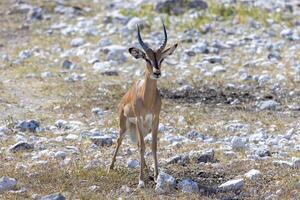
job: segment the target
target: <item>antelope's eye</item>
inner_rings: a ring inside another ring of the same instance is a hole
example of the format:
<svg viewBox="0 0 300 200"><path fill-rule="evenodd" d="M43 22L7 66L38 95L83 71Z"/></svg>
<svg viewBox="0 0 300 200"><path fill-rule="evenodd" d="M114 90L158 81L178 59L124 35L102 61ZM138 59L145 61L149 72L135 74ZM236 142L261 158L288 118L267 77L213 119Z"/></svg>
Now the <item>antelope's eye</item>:
<svg viewBox="0 0 300 200"><path fill-rule="evenodd" d="M162 63L164 59L161 59L160 61L160 65Z"/></svg>

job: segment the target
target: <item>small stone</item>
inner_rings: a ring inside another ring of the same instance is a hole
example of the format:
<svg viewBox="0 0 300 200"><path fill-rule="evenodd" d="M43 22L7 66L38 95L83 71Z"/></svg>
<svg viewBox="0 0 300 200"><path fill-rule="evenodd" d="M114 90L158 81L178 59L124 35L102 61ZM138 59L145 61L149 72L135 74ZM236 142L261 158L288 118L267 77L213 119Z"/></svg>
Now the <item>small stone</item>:
<svg viewBox="0 0 300 200"><path fill-rule="evenodd" d="M168 165L169 164L179 164L184 166L189 163L189 156L187 155L177 155L175 156L174 156L170 158L166 161Z"/></svg>
<svg viewBox="0 0 300 200"><path fill-rule="evenodd" d="M271 77L267 74L262 74L264 75L260 75L256 77L254 77L255 79L260 84L258 85L263 85L267 83L269 80L270 82Z"/></svg>
<svg viewBox="0 0 300 200"><path fill-rule="evenodd" d="M282 59L282 58L279 52L277 51L272 51L274 52L270 52L268 55L268 59L271 60L278 60L278 61Z"/></svg>
<svg viewBox="0 0 300 200"><path fill-rule="evenodd" d="M165 13L177 15L182 14L185 12L190 9L206 9L208 8L208 4L205 1L201 0L191 0L187 2L183 0L165 0L161 1L158 1L158 2L155 7L155 10L160 13L164 12Z"/></svg>
<svg viewBox="0 0 300 200"><path fill-rule="evenodd" d="M215 161L214 155L214 151L213 149L209 149L207 150L198 152L192 151L189 153L189 158L192 162L199 163L204 162L202 163L213 162Z"/></svg>
<svg viewBox="0 0 300 200"><path fill-rule="evenodd" d="M93 143L98 146L102 147L106 146L107 147L111 146L113 142L112 141L112 137L110 136L94 136L90 138Z"/></svg>
<svg viewBox="0 0 300 200"><path fill-rule="evenodd" d="M63 63L63 68L66 69L70 69L74 68L74 64L70 61L69 60L65 60Z"/></svg>
<svg viewBox="0 0 300 200"><path fill-rule="evenodd" d="M0 193L4 192L5 191L14 189L17 184L17 180L13 178L8 178L10 177L3 176L0 180Z"/></svg>
<svg viewBox="0 0 300 200"><path fill-rule="evenodd" d="M272 162L274 166L280 167L284 167L293 168L293 163L291 162L280 160L275 160Z"/></svg>
<svg viewBox="0 0 300 200"><path fill-rule="evenodd" d="M53 77L53 73L51 72L42 72L41 75L42 78L48 78Z"/></svg>
<svg viewBox="0 0 300 200"><path fill-rule="evenodd" d="M225 192L226 191L234 191L243 189L244 185L244 180L242 179L233 179L235 180L230 180L222 184L218 187L220 190Z"/></svg>
<svg viewBox="0 0 300 200"><path fill-rule="evenodd" d="M256 152L256 156L257 155L260 157L264 157L271 156L271 153L268 149L264 148L260 148L262 149L258 149Z"/></svg>
<svg viewBox="0 0 300 200"><path fill-rule="evenodd" d="M234 136L231 142L232 149L237 150L244 150L245 148L245 143L243 139L237 136Z"/></svg>
<svg viewBox="0 0 300 200"><path fill-rule="evenodd" d="M110 60L120 62L124 62L128 59L127 58L124 54L126 51L127 53L127 48L123 46L117 45L111 45L109 46L103 47L103 49L102 49L104 53L107 53L107 60L110 61Z"/></svg>
<svg viewBox="0 0 300 200"><path fill-rule="evenodd" d="M57 151L54 155L55 158L64 159L66 158L66 152L62 151Z"/></svg>
<svg viewBox="0 0 300 200"><path fill-rule="evenodd" d="M205 58L205 61L207 61L211 63L221 63L222 61L222 57L218 56L213 56Z"/></svg>
<svg viewBox="0 0 300 200"><path fill-rule="evenodd" d="M68 60L64 60L63 65L62 65L64 69L72 69L73 67L73 63L72 62Z"/></svg>
<svg viewBox="0 0 300 200"><path fill-rule="evenodd" d="M277 108L280 104L277 102L273 100L268 100L260 102L259 101L258 105L257 105L260 110L276 110Z"/></svg>
<svg viewBox="0 0 300 200"><path fill-rule="evenodd" d="M77 47L82 46L85 42L86 41L82 38L75 38L70 42L72 43L70 43L72 47Z"/></svg>
<svg viewBox="0 0 300 200"><path fill-rule="evenodd" d="M194 52L195 54L202 53L209 53L208 47L207 43L203 42L199 42L197 43L191 47L190 51Z"/></svg>
<svg viewBox="0 0 300 200"><path fill-rule="evenodd" d="M20 151L24 151L33 150L34 149L34 145L32 144L26 143L28 142L19 142L9 148L9 151L13 153L20 152Z"/></svg>
<svg viewBox="0 0 300 200"><path fill-rule="evenodd" d="M44 13L42 8L40 7L36 7L32 9L30 9L30 11L28 13L28 19L31 20L42 20L43 18Z"/></svg>
<svg viewBox="0 0 300 200"><path fill-rule="evenodd" d="M176 89L181 92L187 92L185 93L190 92L194 89L193 86L189 85L184 85Z"/></svg>
<svg viewBox="0 0 300 200"><path fill-rule="evenodd" d="M300 158L297 158L293 157L292 160L294 169L295 168L300 168Z"/></svg>
<svg viewBox="0 0 300 200"><path fill-rule="evenodd" d="M261 177L261 173L260 171L255 169L251 169L251 170L244 174L244 176L252 181L254 181Z"/></svg>
<svg viewBox="0 0 300 200"><path fill-rule="evenodd" d="M161 194L170 192L175 189L176 185L176 181L175 178L168 174L162 171L161 170L157 178L157 183L155 189L155 191Z"/></svg>
<svg viewBox="0 0 300 200"><path fill-rule="evenodd" d="M77 135L73 134L69 134L64 138L67 140L76 140L80 137Z"/></svg>
<svg viewBox="0 0 300 200"><path fill-rule="evenodd" d="M55 193L53 194L47 195L42 197L41 200L66 200L66 198L60 193Z"/></svg>
<svg viewBox="0 0 300 200"><path fill-rule="evenodd" d="M122 185L121 189L120 187L120 192L122 193L129 194L133 192L133 189L126 185Z"/></svg>
<svg viewBox="0 0 300 200"><path fill-rule="evenodd" d="M88 190L92 192L99 192L101 188L99 187L101 186L93 185L89 187Z"/></svg>
<svg viewBox="0 0 300 200"><path fill-rule="evenodd" d="M187 138L191 139L192 140L201 140L201 141L205 139L206 138L204 134L203 136L203 134L198 132L194 130L191 131L187 133Z"/></svg>
<svg viewBox="0 0 300 200"><path fill-rule="evenodd" d="M140 164L138 160L134 159L129 159L127 162L127 167L131 169L135 169L139 168Z"/></svg>
<svg viewBox="0 0 300 200"><path fill-rule="evenodd" d="M67 128L67 126L68 122L64 120L60 120L62 119L58 120L55 122L55 126L60 129L61 128Z"/></svg>
<svg viewBox="0 0 300 200"><path fill-rule="evenodd" d="M222 66L215 66L214 68L213 66L212 73L214 74L218 74L226 72L226 69Z"/></svg>
<svg viewBox="0 0 300 200"><path fill-rule="evenodd" d="M110 76L119 76L119 72L117 70L111 69L107 69L109 70L105 70L101 72L101 75Z"/></svg>
<svg viewBox="0 0 300 200"><path fill-rule="evenodd" d="M137 25L142 26L146 23L141 19L137 17L134 17L128 21L127 25L126 25L129 30L132 31L136 31Z"/></svg>
<svg viewBox="0 0 300 200"><path fill-rule="evenodd" d="M32 56L32 52L28 50L24 50L19 53L19 57L22 61L23 60L30 58Z"/></svg>
<svg viewBox="0 0 300 200"><path fill-rule="evenodd" d="M104 111L100 108L96 107L97 108L94 108L90 111L95 115L100 116L104 115Z"/></svg>
<svg viewBox="0 0 300 200"><path fill-rule="evenodd" d="M112 44L111 40L110 40L107 38L101 38L98 44L100 47L108 46Z"/></svg>
<svg viewBox="0 0 300 200"><path fill-rule="evenodd" d="M268 137L264 130L258 130L260 131L256 131L258 132L249 136L249 141L255 143L257 143L261 141L265 141Z"/></svg>
<svg viewBox="0 0 300 200"><path fill-rule="evenodd" d="M24 132L24 131L35 132L36 132L36 130L40 127L40 123L38 121L34 120L26 120L28 121L23 121L19 123L16 127L17 128Z"/></svg>
<svg viewBox="0 0 300 200"><path fill-rule="evenodd" d="M190 179L186 179L178 183L178 187L182 192L187 193L197 193L199 192L199 188L197 183Z"/></svg>
<svg viewBox="0 0 300 200"><path fill-rule="evenodd" d="M263 199L266 200L275 200L279 199L278 195L272 194L268 195Z"/></svg>

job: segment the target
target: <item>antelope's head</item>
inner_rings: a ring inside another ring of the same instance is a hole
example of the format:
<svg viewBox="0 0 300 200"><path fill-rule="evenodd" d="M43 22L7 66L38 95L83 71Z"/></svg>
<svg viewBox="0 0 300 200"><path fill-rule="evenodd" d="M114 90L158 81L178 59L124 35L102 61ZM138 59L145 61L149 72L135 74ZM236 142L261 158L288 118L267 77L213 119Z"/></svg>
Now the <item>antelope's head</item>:
<svg viewBox="0 0 300 200"><path fill-rule="evenodd" d="M137 26L137 34L138 40L143 50L133 47L129 48L129 52L134 58L139 59L141 58L145 60L147 64L147 68L148 72L151 76L149 76L153 79L157 79L160 78L161 74L161 65L164 59L165 58L173 53L176 48L177 48L177 44L174 45L168 48L166 48L167 40L167 33L166 28L162 20L163 25L164 35L164 40L162 44L157 50L153 50L145 43L143 41L141 37L140 30L139 26Z"/></svg>

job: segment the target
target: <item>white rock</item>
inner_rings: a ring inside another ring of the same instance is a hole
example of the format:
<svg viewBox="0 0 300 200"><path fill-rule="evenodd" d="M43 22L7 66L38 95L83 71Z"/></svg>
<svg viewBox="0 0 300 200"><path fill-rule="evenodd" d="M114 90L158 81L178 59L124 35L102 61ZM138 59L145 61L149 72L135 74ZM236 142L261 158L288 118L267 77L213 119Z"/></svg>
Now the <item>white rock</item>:
<svg viewBox="0 0 300 200"><path fill-rule="evenodd" d="M62 151L57 151L56 153L55 151L54 157L56 158L65 159L66 157L66 152Z"/></svg>
<svg viewBox="0 0 300 200"><path fill-rule="evenodd" d="M138 160L134 159L129 159L127 162L127 167L131 169L135 169L139 168L140 164Z"/></svg>
<svg viewBox="0 0 300 200"><path fill-rule="evenodd" d="M297 158L293 157L292 160L294 169L295 168L300 168L300 158Z"/></svg>
<svg viewBox="0 0 300 200"><path fill-rule="evenodd" d="M55 122L55 126L58 128L63 128L67 129L68 127L67 126L68 122L64 120L60 120L62 119L58 120Z"/></svg>
<svg viewBox="0 0 300 200"><path fill-rule="evenodd" d="M245 148L245 143L243 139L237 136L234 136L231 142L232 149L237 150L244 150Z"/></svg>
<svg viewBox="0 0 300 200"><path fill-rule="evenodd" d="M126 26L127 26L127 28L131 31L136 31L137 29L137 25L138 25L140 26L145 24L143 20L137 17L132 17L134 18L130 19Z"/></svg>
<svg viewBox="0 0 300 200"><path fill-rule="evenodd" d="M193 151L189 152L189 159L190 161L195 163L199 163L204 162L202 163L214 162L215 160L214 153L214 149L206 149L208 150L200 151Z"/></svg>
<svg viewBox="0 0 300 200"><path fill-rule="evenodd" d="M226 69L222 66L215 66L214 68L213 66L212 72L213 74L217 74L226 72Z"/></svg>
<svg viewBox="0 0 300 200"><path fill-rule="evenodd" d="M112 44L111 40L110 40L107 38L102 38L98 41L100 42L98 43L100 47L102 47L107 46Z"/></svg>
<svg viewBox="0 0 300 200"><path fill-rule="evenodd" d="M17 184L17 180L13 178L8 178L10 177L3 176L0 180L0 193L1 193L8 190L14 189Z"/></svg>
<svg viewBox="0 0 300 200"><path fill-rule="evenodd" d="M232 191L239 190L243 189L244 185L244 180L242 179L233 179L235 180L230 180L222 184L218 187L221 191Z"/></svg>
<svg viewBox="0 0 300 200"><path fill-rule="evenodd" d="M171 192L176 186L176 182L175 178L168 174L162 171L161 170L158 176L157 181L157 182L156 186L155 191L159 193L164 193Z"/></svg>
<svg viewBox="0 0 300 200"><path fill-rule="evenodd" d="M177 90L181 92L189 92L193 90L193 86L189 85L184 85L180 87L177 89Z"/></svg>
<svg viewBox="0 0 300 200"><path fill-rule="evenodd" d="M42 78L48 78L53 77L53 73L48 71L46 72L42 72L41 75Z"/></svg>
<svg viewBox="0 0 300 200"><path fill-rule="evenodd" d="M293 168L293 163L291 162L280 160L274 160L272 163L276 166L280 167L284 167Z"/></svg>
<svg viewBox="0 0 300 200"><path fill-rule="evenodd" d="M13 153L24 151L29 151L34 149L34 145L26 142L25 141L21 141L13 145L9 148L9 151Z"/></svg>
<svg viewBox="0 0 300 200"><path fill-rule="evenodd" d="M99 192L101 188L99 187L101 186L93 185L89 187L88 190L92 192Z"/></svg>
<svg viewBox="0 0 300 200"><path fill-rule="evenodd" d="M178 183L178 187L182 192L187 193L198 193L199 191L199 189L198 184L190 179L186 179Z"/></svg>
<svg viewBox="0 0 300 200"><path fill-rule="evenodd" d="M254 181L258 179L260 176L261 178L261 172L260 171L255 169L251 169L251 170L244 174L244 176L252 181Z"/></svg>
<svg viewBox="0 0 300 200"><path fill-rule="evenodd" d="M77 47L82 46L85 42L86 41L82 38L75 38L70 42L72 43L70 43L72 47Z"/></svg>
<svg viewBox="0 0 300 200"><path fill-rule="evenodd" d="M258 108L261 110L275 110L280 104L277 102L273 100L264 100L266 101L262 101L257 104Z"/></svg>
<svg viewBox="0 0 300 200"><path fill-rule="evenodd" d="M105 52L103 53L107 53L107 60L112 60L121 62L125 62L127 59L127 58L124 54L126 51L127 53L127 47L118 45L111 45L109 46L103 47L103 49L101 49Z"/></svg>
<svg viewBox="0 0 300 200"><path fill-rule="evenodd" d="M23 60L30 58L32 56L32 52L28 50L24 50L20 52L19 55L20 59Z"/></svg>
<svg viewBox="0 0 300 200"><path fill-rule="evenodd" d="M33 120L28 120L20 121L16 127L17 128L21 130L19 131L26 132L24 131L36 132L37 130L40 126L40 122L36 120L31 119Z"/></svg>
<svg viewBox="0 0 300 200"><path fill-rule="evenodd" d="M105 146L109 147L110 146L112 145L112 137L110 136L94 136L90 138L92 142L98 146L104 147Z"/></svg>
<svg viewBox="0 0 300 200"><path fill-rule="evenodd" d="M263 130L258 130L257 132L249 136L249 141L255 143L262 141L265 141L268 137L265 131Z"/></svg>
<svg viewBox="0 0 300 200"><path fill-rule="evenodd" d="M97 107L95 108L94 108L90 111L94 114L100 116L104 115L104 113L103 109Z"/></svg>
<svg viewBox="0 0 300 200"><path fill-rule="evenodd" d="M77 135L73 134L69 134L64 138L67 140L76 140L80 137Z"/></svg>
<svg viewBox="0 0 300 200"><path fill-rule="evenodd" d="M176 155L168 159L167 158L167 162L166 160L167 164L176 164L176 163L181 165L185 165L189 163L189 156L187 155L184 154L180 155Z"/></svg>
<svg viewBox="0 0 300 200"><path fill-rule="evenodd" d="M293 34L293 30L291 29L285 29L281 31L280 34L282 37L286 37L292 35Z"/></svg>
<svg viewBox="0 0 300 200"><path fill-rule="evenodd" d="M186 137L192 140L198 140L202 141L206 138L204 134L201 133L194 130L193 130L189 132L188 132L186 136L188 136Z"/></svg>
<svg viewBox="0 0 300 200"><path fill-rule="evenodd" d="M53 194L47 195L42 197L41 200L65 200L66 198L60 193L55 193Z"/></svg>

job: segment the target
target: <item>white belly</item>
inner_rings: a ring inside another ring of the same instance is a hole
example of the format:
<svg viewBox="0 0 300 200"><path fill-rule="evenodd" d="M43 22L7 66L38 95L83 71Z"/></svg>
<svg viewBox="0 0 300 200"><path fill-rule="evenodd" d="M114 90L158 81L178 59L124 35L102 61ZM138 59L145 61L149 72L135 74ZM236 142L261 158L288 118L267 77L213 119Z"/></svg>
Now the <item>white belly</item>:
<svg viewBox="0 0 300 200"><path fill-rule="evenodd" d="M153 115L152 114L148 114L144 117L141 117L141 125L142 133L144 136L144 137L151 132L153 119ZM135 117L129 117L131 118L127 118L126 127L127 130L131 137L131 139L134 143L136 141L137 135L136 130L132 130L132 126L131 124L137 125L137 118ZM134 127L136 127L135 125Z"/></svg>
<svg viewBox="0 0 300 200"><path fill-rule="evenodd" d="M150 128L150 130L152 126L153 116L152 114L148 114L144 117L141 117L142 127L145 128ZM128 117L128 122L131 123L135 124L136 126L137 122L137 118L135 117L130 117L129 119Z"/></svg>

